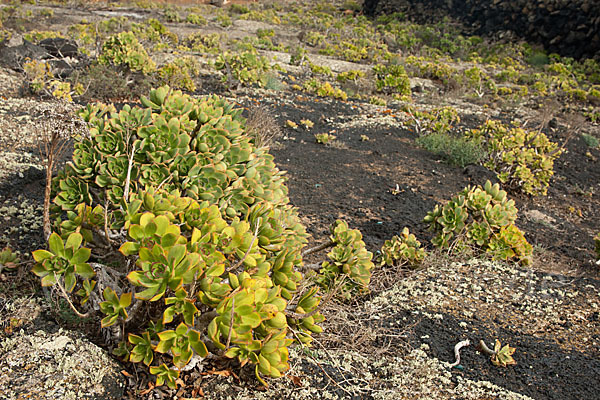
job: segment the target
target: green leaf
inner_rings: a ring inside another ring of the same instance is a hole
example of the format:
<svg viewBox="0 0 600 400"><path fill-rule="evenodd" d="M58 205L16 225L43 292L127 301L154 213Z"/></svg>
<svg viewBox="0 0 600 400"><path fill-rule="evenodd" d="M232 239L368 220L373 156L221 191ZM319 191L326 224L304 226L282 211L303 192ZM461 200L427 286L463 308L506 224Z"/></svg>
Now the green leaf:
<svg viewBox="0 0 600 400"><path fill-rule="evenodd" d="M70 261L73 264L81 264L87 261L89 258L91 254L91 250L87 248L79 248L73 255L73 256Z"/></svg>
<svg viewBox="0 0 600 400"><path fill-rule="evenodd" d="M129 307L131 305L132 299L132 293L123 293L119 301L119 305L123 308Z"/></svg>
<svg viewBox="0 0 600 400"><path fill-rule="evenodd" d="M64 256L64 243L62 239L58 234L54 233L53 232L48 240L50 250L53 254L61 256Z"/></svg>
<svg viewBox="0 0 600 400"><path fill-rule="evenodd" d="M258 327L261 324L262 320L259 314L255 312L245 315L241 316L242 322L244 325L248 325L252 327L253 329Z"/></svg>
<svg viewBox="0 0 600 400"><path fill-rule="evenodd" d="M37 250L32 253L33 257L36 262L40 262L44 260L52 258L54 254L48 251L40 249L41 250Z"/></svg>
<svg viewBox="0 0 600 400"><path fill-rule="evenodd" d="M186 334L188 330L188 327L184 322L180 323L176 329L176 332L178 336L182 336Z"/></svg>
<svg viewBox="0 0 600 400"><path fill-rule="evenodd" d="M155 222L153 221L149 221L144 228L144 236L146 237L150 237L155 234L157 230L157 226Z"/></svg>
<svg viewBox="0 0 600 400"><path fill-rule="evenodd" d="M133 239L137 241L141 240L145 237L144 230L141 225L131 225L129 231L129 236Z"/></svg>
<svg viewBox="0 0 600 400"><path fill-rule="evenodd" d="M211 277L221 276L225 271L225 265L222 263L218 263L210 267L206 272L206 276Z"/></svg>
<svg viewBox="0 0 600 400"><path fill-rule="evenodd" d="M157 235L161 236L165 234L170 223L167 217L163 215L162 215L155 217L154 222L157 226L156 233Z"/></svg>
<svg viewBox="0 0 600 400"><path fill-rule="evenodd" d="M89 264L85 263L75 264L75 272L83 278L85 279L89 279L95 276L96 274Z"/></svg>
<svg viewBox="0 0 600 400"><path fill-rule="evenodd" d="M73 249L75 249L79 248L82 242L83 238L81 234L76 232L70 234L66 242L65 247L69 247Z"/></svg>
<svg viewBox="0 0 600 400"><path fill-rule="evenodd" d="M32 272L39 277L43 277L47 275L48 274L48 270L45 268L43 264L37 264L32 268Z"/></svg>
<svg viewBox="0 0 600 400"><path fill-rule="evenodd" d="M175 265L179 264L185 255L186 251L186 246L182 245L177 245L172 247L169 251L168 256L168 260L170 265Z"/></svg>
<svg viewBox="0 0 600 400"><path fill-rule="evenodd" d="M113 315L105 317L101 321L101 327L104 328L114 325L116 323L118 316L119 315Z"/></svg>
<svg viewBox="0 0 600 400"><path fill-rule="evenodd" d="M133 284L139 286L142 284L140 282L144 275L141 271L131 271L127 276L128 280Z"/></svg>
<svg viewBox="0 0 600 400"><path fill-rule="evenodd" d="M55 272L51 272L44 276L41 281L41 285L44 287L53 286L56 282Z"/></svg>
<svg viewBox="0 0 600 400"><path fill-rule="evenodd" d="M119 249L119 250L123 255L128 256L136 254L140 249L140 245L139 243L131 242L125 242Z"/></svg>
<svg viewBox="0 0 600 400"><path fill-rule="evenodd" d="M68 293L72 292L76 284L76 279L75 274L71 272L67 272L64 276L64 283L65 289Z"/></svg>
<svg viewBox="0 0 600 400"><path fill-rule="evenodd" d="M106 287L103 292L103 296L106 301L113 304L118 304L118 297L112 288L108 287Z"/></svg>
<svg viewBox="0 0 600 400"><path fill-rule="evenodd" d="M179 235L177 235L173 233L168 233L161 237L161 246L165 248L171 247L174 246L179 238Z"/></svg>

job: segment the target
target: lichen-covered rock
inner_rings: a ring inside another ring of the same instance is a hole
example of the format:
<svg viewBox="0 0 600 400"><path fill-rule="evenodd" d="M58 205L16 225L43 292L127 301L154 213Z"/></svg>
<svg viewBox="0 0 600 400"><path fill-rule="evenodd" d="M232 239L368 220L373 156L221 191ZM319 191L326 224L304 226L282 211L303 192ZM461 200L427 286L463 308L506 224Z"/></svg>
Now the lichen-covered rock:
<svg viewBox="0 0 600 400"><path fill-rule="evenodd" d="M22 331L0 341L0 398L8 400L19 399L62 399L66 400L93 399L109 400L122 398L125 386L125 382L118 363L108 356L105 351L74 332L60 330L51 334L40 329L31 335Z"/></svg>

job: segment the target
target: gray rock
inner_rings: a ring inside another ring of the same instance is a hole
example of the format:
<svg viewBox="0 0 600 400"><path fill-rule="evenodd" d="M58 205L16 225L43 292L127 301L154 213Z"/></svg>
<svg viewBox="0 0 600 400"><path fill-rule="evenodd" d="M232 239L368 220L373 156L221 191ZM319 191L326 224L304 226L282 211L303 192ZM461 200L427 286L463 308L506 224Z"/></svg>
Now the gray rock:
<svg viewBox="0 0 600 400"><path fill-rule="evenodd" d="M78 57L78 47L76 43L70 40L62 38L47 38L39 42L39 46L43 47L48 53L54 57L58 58L71 57Z"/></svg>
<svg viewBox="0 0 600 400"><path fill-rule="evenodd" d="M28 41L24 40L22 45L11 47L6 47L0 48L0 65L16 71L22 71L23 64L29 59L32 60L39 60L48 58L49 56L45 49Z"/></svg>
<svg viewBox="0 0 600 400"><path fill-rule="evenodd" d="M8 400L26 399L47 400L62 399L67 400L90 399L115 400L124 397L125 379L120 372L121 368L105 351L76 333L60 329L55 334L39 330L32 334L28 334L22 331L2 340L0 344L0 398Z"/></svg>

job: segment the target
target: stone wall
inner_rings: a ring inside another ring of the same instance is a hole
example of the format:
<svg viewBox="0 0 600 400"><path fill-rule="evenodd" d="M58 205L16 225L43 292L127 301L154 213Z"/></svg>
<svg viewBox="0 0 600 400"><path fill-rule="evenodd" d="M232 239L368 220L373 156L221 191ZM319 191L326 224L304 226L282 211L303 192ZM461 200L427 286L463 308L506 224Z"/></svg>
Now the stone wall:
<svg viewBox="0 0 600 400"><path fill-rule="evenodd" d="M364 0L364 12L368 15L377 15L403 11L409 19L420 22L433 22L446 15L454 17L473 29L474 33L480 35L491 34L501 31L510 31L515 35L533 43L541 44L549 52L577 58L600 58L600 0Z"/></svg>

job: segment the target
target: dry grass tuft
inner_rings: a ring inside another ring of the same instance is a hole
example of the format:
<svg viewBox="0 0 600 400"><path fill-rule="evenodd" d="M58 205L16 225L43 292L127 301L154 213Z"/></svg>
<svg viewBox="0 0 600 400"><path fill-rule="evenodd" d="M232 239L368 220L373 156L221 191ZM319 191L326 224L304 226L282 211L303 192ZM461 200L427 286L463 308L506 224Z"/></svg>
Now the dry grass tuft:
<svg viewBox="0 0 600 400"><path fill-rule="evenodd" d="M248 135L254 139L254 142L257 147L270 147L282 134L281 128L273 116L270 110L263 106L256 106L251 108L250 109L246 124L246 130Z"/></svg>

